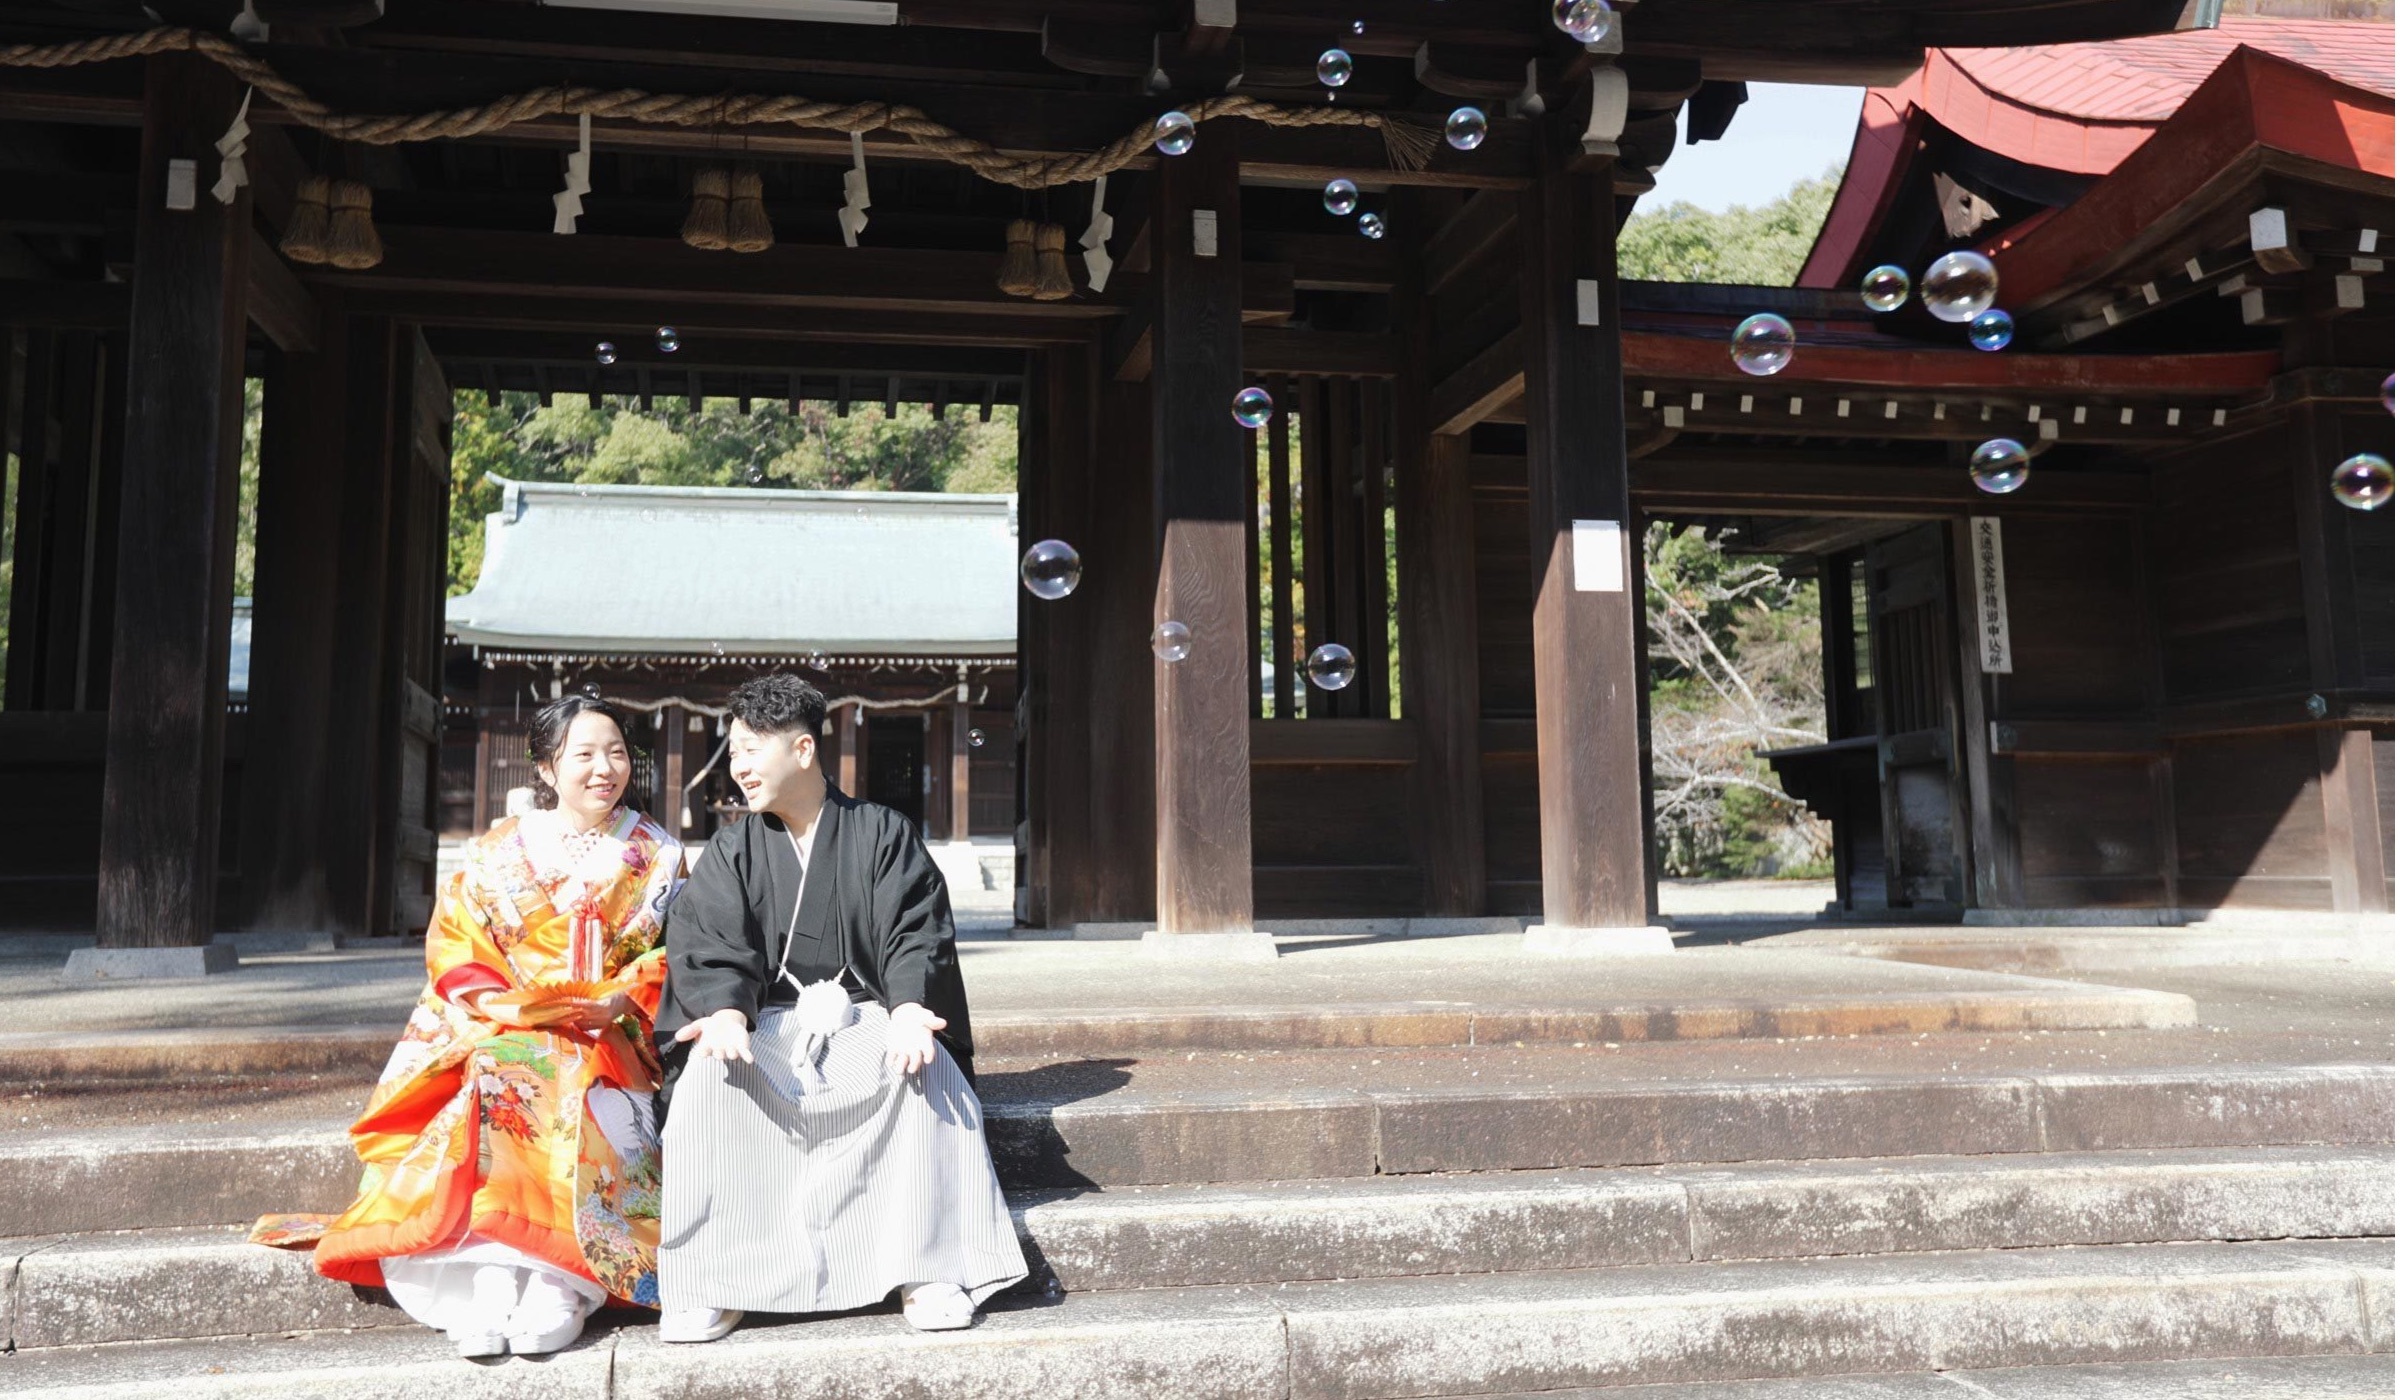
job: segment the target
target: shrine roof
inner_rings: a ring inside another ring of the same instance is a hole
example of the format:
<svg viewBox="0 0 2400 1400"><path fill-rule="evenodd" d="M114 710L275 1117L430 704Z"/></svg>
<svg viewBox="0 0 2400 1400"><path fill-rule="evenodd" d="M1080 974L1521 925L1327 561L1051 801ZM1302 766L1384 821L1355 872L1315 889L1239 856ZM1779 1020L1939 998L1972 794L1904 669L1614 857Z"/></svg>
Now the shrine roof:
<svg viewBox="0 0 2400 1400"><path fill-rule="evenodd" d="M485 566L474 590L447 603L447 631L460 642L490 647L594 653L734 653L959 656L1014 654L1016 625L1017 516L1015 496L548 484L496 479L504 491L501 509L486 517Z"/></svg>

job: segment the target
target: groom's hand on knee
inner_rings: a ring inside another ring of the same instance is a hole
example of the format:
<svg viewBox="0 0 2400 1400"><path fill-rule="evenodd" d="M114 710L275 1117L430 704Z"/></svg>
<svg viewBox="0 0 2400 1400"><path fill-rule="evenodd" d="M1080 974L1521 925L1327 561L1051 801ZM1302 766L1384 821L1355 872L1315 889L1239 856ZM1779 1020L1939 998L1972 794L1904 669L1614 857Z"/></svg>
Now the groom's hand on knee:
<svg viewBox="0 0 2400 1400"><path fill-rule="evenodd" d="M696 1043L695 1050L701 1057L723 1061L740 1060L746 1063L755 1063L745 1016L737 1009L728 1008L691 1022L676 1032L674 1039L679 1043Z"/></svg>

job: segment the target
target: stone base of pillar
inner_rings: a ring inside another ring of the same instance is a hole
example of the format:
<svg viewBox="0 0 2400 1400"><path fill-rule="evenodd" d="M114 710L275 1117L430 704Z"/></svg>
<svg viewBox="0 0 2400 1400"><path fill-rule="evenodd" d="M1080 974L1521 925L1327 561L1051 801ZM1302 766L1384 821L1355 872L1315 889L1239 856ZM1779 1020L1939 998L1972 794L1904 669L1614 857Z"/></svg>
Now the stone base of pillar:
<svg viewBox="0 0 2400 1400"><path fill-rule="evenodd" d="M1607 928L1578 928L1535 924L1525 928L1522 949L1529 953L1582 956L1619 956L1669 953L1675 949L1670 930L1662 926Z"/></svg>
<svg viewBox="0 0 2400 1400"><path fill-rule="evenodd" d="M1267 932L1255 930L1209 933L1170 933L1154 928L1142 932L1142 946L1151 956L1180 961L1233 962L1273 962L1278 955L1273 936Z"/></svg>
<svg viewBox="0 0 2400 1400"><path fill-rule="evenodd" d="M63 982L86 985L121 981L195 979L236 970L241 962L234 946L223 941L196 946L117 948L86 947L72 951L60 976Z"/></svg>

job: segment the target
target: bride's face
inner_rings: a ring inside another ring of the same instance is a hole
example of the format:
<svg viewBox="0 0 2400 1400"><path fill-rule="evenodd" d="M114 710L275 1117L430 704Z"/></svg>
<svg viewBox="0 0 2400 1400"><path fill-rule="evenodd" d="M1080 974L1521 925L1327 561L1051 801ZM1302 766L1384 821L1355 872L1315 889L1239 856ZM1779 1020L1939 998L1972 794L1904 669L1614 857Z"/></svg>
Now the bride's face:
<svg viewBox="0 0 2400 1400"><path fill-rule="evenodd" d="M750 811L763 812L791 806L789 799L802 798L805 789L822 778L816 770L816 737L802 730L787 734L757 732L735 719L728 730L728 773L741 789Z"/></svg>
<svg viewBox="0 0 2400 1400"><path fill-rule="evenodd" d="M587 710L574 718L553 760L537 770L558 794L560 811L587 828L609 813L622 795L631 774L630 756L622 733L608 715Z"/></svg>

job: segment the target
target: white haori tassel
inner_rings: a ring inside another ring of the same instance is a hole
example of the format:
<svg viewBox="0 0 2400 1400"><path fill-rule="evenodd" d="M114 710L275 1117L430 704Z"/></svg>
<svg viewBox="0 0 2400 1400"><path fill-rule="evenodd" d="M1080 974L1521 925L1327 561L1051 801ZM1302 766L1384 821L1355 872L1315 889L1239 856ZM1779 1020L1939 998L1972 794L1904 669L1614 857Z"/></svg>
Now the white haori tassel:
<svg viewBox="0 0 2400 1400"><path fill-rule="evenodd" d="M1105 201L1108 177L1104 174L1095 179L1091 218L1079 241L1087 268L1090 289L1096 293L1103 291L1113 268L1113 260L1104 245L1113 233L1113 217L1106 212Z"/></svg>
<svg viewBox="0 0 2400 1400"><path fill-rule="evenodd" d="M795 1072L804 1068L818 1090L827 1087L822 1061L833 1037L856 1020L856 1008L838 978L808 984L800 989L793 1013L793 1021L800 1034Z"/></svg>
<svg viewBox="0 0 2400 1400"><path fill-rule="evenodd" d="M837 214L846 247L858 247L858 237L869 222L867 211L871 205L868 186L862 133L854 132L850 136L854 164L843 176L845 196L844 206Z"/></svg>
<svg viewBox="0 0 2400 1400"><path fill-rule="evenodd" d="M591 152L591 117L587 113L579 115L579 145L577 150L569 154L564 189L554 197L554 233L565 235L577 232L577 220L583 212L583 197L592 191L589 178Z"/></svg>
<svg viewBox="0 0 2400 1400"><path fill-rule="evenodd" d="M216 141L215 147L221 159L220 174L211 191L219 203L230 205L236 197L237 191L250 183L245 160L247 138L250 132L246 117L255 89L246 90L239 108L225 133Z"/></svg>

